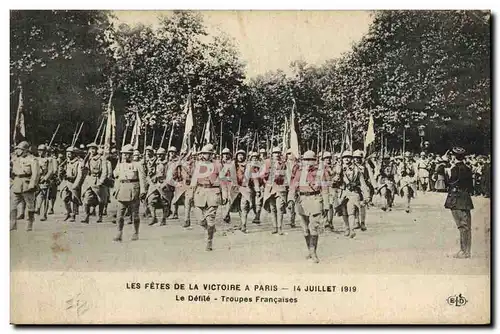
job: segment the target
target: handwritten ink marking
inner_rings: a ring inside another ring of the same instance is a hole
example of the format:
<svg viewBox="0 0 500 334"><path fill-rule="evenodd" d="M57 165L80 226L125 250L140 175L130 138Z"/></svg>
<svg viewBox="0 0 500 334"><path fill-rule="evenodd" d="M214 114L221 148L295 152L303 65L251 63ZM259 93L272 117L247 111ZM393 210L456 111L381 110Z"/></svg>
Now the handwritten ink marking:
<svg viewBox="0 0 500 334"><path fill-rule="evenodd" d="M65 301L66 309L66 311L70 310L74 311L77 317L79 317L84 314L89 310L90 306L88 302L82 298L81 299L81 294L77 294L76 296Z"/></svg>

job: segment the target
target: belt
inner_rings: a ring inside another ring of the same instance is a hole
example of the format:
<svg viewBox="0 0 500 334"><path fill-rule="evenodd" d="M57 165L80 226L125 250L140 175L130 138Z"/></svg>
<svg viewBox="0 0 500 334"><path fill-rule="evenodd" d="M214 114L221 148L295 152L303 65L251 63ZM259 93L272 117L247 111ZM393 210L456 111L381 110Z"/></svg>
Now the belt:
<svg viewBox="0 0 500 334"><path fill-rule="evenodd" d="M197 186L204 188L219 188L219 186L210 185L198 184Z"/></svg>
<svg viewBox="0 0 500 334"><path fill-rule="evenodd" d="M76 180L76 176L75 178L66 178L66 180L70 182L74 182Z"/></svg>
<svg viewBox="0 0 500 334"><path fill-rule="evenodd" d="M132 183L139 182L139 181L138 179L134 179L132 180L120 180L120 183Z"/></svg>
<svg viewBox="0 0 500 334"><path fill-rule="evenodd" d="M316 191L312 192L300 192L299 195L302 196L310 196L319 195L320 193L320 191Z"/></svg>
<svg viewBox="0 0 500 334"><path fill-rule="evenodd" d="M100 177L100 174L92 174L89 176L96 177Z"/></svg>
<svg viewBox="0 0 500 334"><path fill-rule="evenodd" d="M16 175L16 177L21 178L30 178L31 176L32 175L24 174L18 174L20 175Z"/></svg>

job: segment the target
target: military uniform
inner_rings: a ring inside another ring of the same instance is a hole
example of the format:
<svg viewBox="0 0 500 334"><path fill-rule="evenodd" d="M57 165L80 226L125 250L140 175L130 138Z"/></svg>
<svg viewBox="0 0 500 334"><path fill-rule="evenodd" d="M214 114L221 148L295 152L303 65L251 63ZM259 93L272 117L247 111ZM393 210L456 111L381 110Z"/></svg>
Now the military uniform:
<svg viewBox="0 0 500 334"><path fill-rule="evenodd" d="M303 160L300 166L294 170L288 193L289 204L294 203L300 218L304 236L309 253L308 257L318 264L319 260L316 253L321 225L322 215L324 209L323 192L328 186L324 178L324 174L318 167L315 161L315 155L313 151L308 151L304 153Z"/></svg>
<svg viewBox="0 0 500 334"><path fill-rule="evenodd" d="M163 216L162 214L161 226L166 225L166 219L170 213L171 200L172 196L169 194L170 190L167 180L168 162L165 158L166 152L162 147L157 150L157 157L153 176L148 178L148 187L146 199L148 206L153 218L149 225L153 225L158 222L156 213L156 209L162 209Z"/></svg>
<svg viewBox="0 0 500 334"><path fill-rule="evenodd" d="M225 172L225 179L220 181L221 187L228 196L228 201L223 207L223 216L224 222L229 223L231 222L230 215L232 204L236 198L238 194L238 186L232 182L233 181L229 178L230 174L229 170L233 164L233 160L231 158L231 151L227 148L222 149L222 161L221 159L222 166Z"/></svg>
<svg viewBox="0 0 500 334"><path fill-rule="evenodd" d="M272 158L265 161L264 167L262 173L262 177L265 183L263 203L264 205L264 209L270 213L272 218L274 229L272 233L274 234L278 233L282 236L283 232L283 216L285 212L287 200L286 175L286 163L281 160L280 156L277 158ZM273 149L273 154L280 154L281 150L277 147Z"/></svg>
<svg viewBox="0 0 500 334"><path fill-rule="evenodd" d="M344 151L342 155L343 162L342 164L340 182L341 182L339 199L340 209L341 210L345 226L345 230L344 235L351 238L355 237L356 233L350 229L355 226L354 224L356 212L359 211L369 197L369 191L362 171L352 161L352 153L349 151ZM361 226L362 230L366 229L363 223Z"/></svg>
<svg viewBox="0 0 500 334"><path fill-rule="evenodd" d="M192 181L194 188L194 197L193 199L194 205L200 209L202 213L202 220L207 230L207 245L206 250L211 251L212 249L213 238L215 231L215 219L218 206L227 202L227 195L221 187L219 177L223 165L218 161L211 161L211 159L207 159L206 155L212 156L213 152L213 146L210 144L206 144L199 153L201 154L201 161L196 161L195 170ZM210 170L208 169L207 164L210 165Z"/></svg>
<svg viewBox="0 0 500 334"><path fill-rule="evenodd" d="M458 160L455 165L451 167L450 174L448 195L444 204L445 208L450 209L457 227L460 232L460 242L461 246L460 251L454 256L457 258L470 258L471 254L471 211L474 207L472 202L471 195L473 191L472 172L470 168L464 164L463 159L465 154L465 150L461 148L454 148L453 152L456 156Z"/></svg>
<svg viewBox="0 0 500 334"><path fill-rule="evenodd" d="M320 171L323 173L324 182L326 183L326 187L324 187L322 191L323 195L324 217L327 222L327 227L334 231L333 218L335 209L338 205L338 184L340 172L336 166L331 164L331 160L332 156L330 152L324 152L322 156L322 160L319 166Z"/></svg>
<svg viewBox="0 0 500 334"><path fill-rule="evenodd" d="M389 156L385 155L380 165L377 177L378 184L377 193L381 196L384 201L382 208L383 212L387 210L391 211L392 209L394 198L396 191L395 177L397 173L397 168L395 164L391 161Z"/></svg>
<svg viewBox="0 0 500 334"><path fill-rule="evenodd" d="M416 166L417 170L417 185L418 189L425 191L423 192L427 191L429 182L430 170L430 164L429 160L425 157L425 153L423 152L422 151L420 158L417 162Z"/></svg>
<svg viewBox="0 0 500 334"><path fill-rule="evenodd" d="M13 178L11 185L11 201L10 206L11 216L10 214L11 225L10 230L17 230L17 208L20 203L25 203L28 215L28 220L27 231L31 231L33 227L35 211L35 195L38 185L40 177L40 172L37 159L28 153L29 148L29 144L23 141L16 146L16 157L12 158L11 175Z"/></svg>
<svg viewBox="0 0 500 334"><path fill-rule="evenodd" d="M37 158L40 170L39 174L40 174L39 188L36 197L36 213L41 215L40 220L43 221L47 220L47 216L49 203L49 192L51 188L53 181L53 176L56 172L54 169L54 163L52 158L47 155L47 147L43 144L38 146L39 155Z"/></svg>
<svg viewBox="0 0 500 334"><path fill-rule="evenodd" d="M411 158L410 152L405 152L405 160L398 166L396 175L397 179L396 181L398 188L398 194L406 200L407 204L406 211L408 214L410 211L410 207L411 199L415 197L416 193L416 178L417 174L415 165Z"/></svg>
<svg viewBox="0 0 500 334"><path fill-rule="evenodd" d="M260 224L261 213L263 205L263 201L264 187L265 183L260 174L260 171L263 166L263 161L259 160L259 155L256 151L251 154L251 160L250 164L251 170L255 193L252 199L253 201L252 206L255 214L254 218L252 222L254 224Z"/></svg>
<svg viewBox="0 0 500 334"><path fill-rule="evenodd" d="M137 240L139 236L139 229L140 223L139 208L141 199L144 199L146 195L146 180L143 165L139 162L130 160L133 152L133 149L131 145L125 145L121 151L124 155L125 159L118 164L114 172L115 180L116 180L115 187L114 196L118 202L118 211L117 215L118 229L118 233L114 240L115 241L122 241L122 236L124 224L124 218L126 210L130 210L132 219L134 226L134 233L131 240Z"/></svg>
<svg viewBox="0 0 500 334"><path fill-rule="evenodd" d="M179 160L177 156L177 151L176 147L172 146L170 146L168 150L168 155L167 159L168 159L167 169L172 171L179 165L178 162ZM175 191L175 186L168 184L167 186L168 190L167 192L169 204L170 202L173 209L168 211L172 212L172 219L179 219L178 213L178 209L179 205L177 203L173 203L173 199ZM172 176L172 174L170 174L170 179Z"/></svg>
<svg viewBox="0 0 500 334"><path fill-rule="evenodd" d="M183 227L190 227L191 223L191 210L193 205L194 187L191 183L191 181L193 174L196 160L194 155L169 165L169 170L168 174L172 175L174 190L174 196L172 200L174 206L184 205L184 212L185 210L184 219L185 221Z"/></svg>
<svg viewBox="0 0 500 334"><path fill-rule="evenodd" d="M287 150L286 171L286 184L289 185L294 174L296 170L298 170L299 166L296 159L293 155L291 149ZM288 207L288 209L290 217L290 225L291 229L296 227L295 221L296 217L295 203L294 201L290 201Z"/></svg>
<svg viewBox="0 0 500 334"><path fill-rule="evenodd" d="M66 211L66 220L70 219L70 221L74 222L78 211L78 207L82 204L81 199L81 189L80 180L82 180L82 175L83 169L82 160L79 156L75 154L75 147L68 147L66 151L67 153L67 158L64 165L64 168L61 172L61 184L60 195L64 203Z"/></svg>
<svg viewBox="0 0 500 334"><path fill-rule="evenodd" d="M90 208L93 207L99 206L99 217L97 222L101 222L102 218L103 204L106 199L106 195L104 187L104 183L108 174L107 173L107 163L97 152L97 145L93 143L87 145L89 149L96 148L96 155L89 155L88 160L83 162L83 166L85 174L84 180L82 184L82 200L85 212L81 223L89 223Z"/></svg>

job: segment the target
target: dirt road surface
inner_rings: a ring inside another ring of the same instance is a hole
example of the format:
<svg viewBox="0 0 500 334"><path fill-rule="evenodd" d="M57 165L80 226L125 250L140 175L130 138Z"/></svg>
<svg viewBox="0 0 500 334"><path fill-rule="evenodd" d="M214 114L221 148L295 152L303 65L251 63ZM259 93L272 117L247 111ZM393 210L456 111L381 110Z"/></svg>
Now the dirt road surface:
<svg viewBox="0 0 500 334"><path fill-rule="evenodd" d="M419 194L412 204L412 212L406 214L401 197L396 199L393 211L384 213L378 206L369 208L367 215L367 232L358 231L355 239L348 239L342 235L343 223L341 217L334 217L335 231L324 231L319 239L318 255L321 261L318 265L304 259L307 252L301 228L290 229L288 215L285 219L285 236L271 235L271 221L267 214L262 215L263 222L260 226L249 223L248 234L244 234L233 227L239 223L239 216L234 212L231 224L222 223L220 208L213 252L205 251L206 232L198 223L198 209L193 210L192 229L183 229L183 208L179 208L180 220L167 220L167 226L147 226L150 220L142 218L139 241L129 241L133 231L132 225L125 225L123 243L112 242L117 227L112 222L113 204L110 204L109 214L100 225L95 223L96 217L91 217L90 224L64 222L60 201L56 205L56 213L45 222L36 221L32 232L25 232L26 221L20 221L17 231L10 232L11 252L11 270L58 271L126 271L192 272L215 271L287 272L291 274L309 273L362 274L488 274L490 270L490 199L473 197L475 208L472 212L472 258L464 260L455 259L451 257L459 248L459 234L450 212L443 207L446 194L438 193ZM250 223L253 216L250 212Z"/></svg>

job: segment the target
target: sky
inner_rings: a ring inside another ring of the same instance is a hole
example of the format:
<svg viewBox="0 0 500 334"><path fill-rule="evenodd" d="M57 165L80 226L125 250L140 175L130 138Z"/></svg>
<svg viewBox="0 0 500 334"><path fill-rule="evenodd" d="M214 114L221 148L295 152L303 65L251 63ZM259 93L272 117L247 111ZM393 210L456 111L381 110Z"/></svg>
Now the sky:
<svg viewBox="0 0 500 334"><path fill-rule="evenodd" d="M249 78L273 70L282 69L288 72L289 64L295 60L303 60L310 64L319 65L326 60L339 57L343 53L349 51L352 45L361 39L367 32L372 19L369 12L365 11L203 11L204 20L210 33L217 33L220 29L233 38L243 60L246 64L246 73ZM118 21L133 25L140 23L154 27L158 25L157 17L162 14L167 14L170 12L154 11L114 11Z"/></svg>

